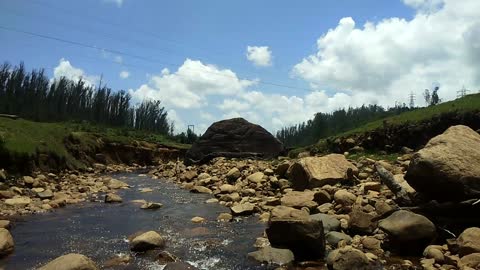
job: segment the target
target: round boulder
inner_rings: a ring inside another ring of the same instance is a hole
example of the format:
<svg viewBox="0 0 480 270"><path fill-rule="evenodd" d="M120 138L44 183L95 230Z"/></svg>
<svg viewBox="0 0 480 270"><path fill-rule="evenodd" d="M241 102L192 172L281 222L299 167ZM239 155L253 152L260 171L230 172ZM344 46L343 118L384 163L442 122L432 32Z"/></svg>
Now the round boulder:
<svg viewBox="0 0 480 270"><path fill-rule="evenodd" d="M130 242L130 249L133 251L138 251L140 252L149 250L157 248L161 248L165 246L165 241L163 237L158 233L154 231L150 231L143 233L133 238Z"/></svg>
<svg viewBox="0 0 480 270"><path fill-rule="evenodd" d="M9 231L8 230L4 228L0 228L0 256L4 256L9 254L13 252L14 248L14 243L13 238Z"/></svg>
<svg viewBox="0 0 480 270"><path fill-rule="evenodd" d="M71 253L57 258L43 266L38 269L41 270L97 270L99 269L96 265L92 260L85 256L80 254Z"/></svg>

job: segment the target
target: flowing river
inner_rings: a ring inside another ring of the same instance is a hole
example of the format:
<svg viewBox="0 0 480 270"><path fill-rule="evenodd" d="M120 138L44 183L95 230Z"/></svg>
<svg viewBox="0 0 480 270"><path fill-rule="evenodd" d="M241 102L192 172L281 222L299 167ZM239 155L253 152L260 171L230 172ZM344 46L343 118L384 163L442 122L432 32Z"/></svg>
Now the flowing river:
<svg viewBox="0 0 480 270"><path fill-rule="evenodd" d="M160 269L164 267L156 262L152 254L138 254L130 253L126 237L139 231L156 230L168 239L166 250L183 260L191 263L200 269L265 269L267 268L251 261L246 257L247 253L255 250L253 245L257 236L261 236L265 225L258 222L258 217L253 216L228 222L217 222L216 217L223 212L229 212L229 209L217 204L206 204L205 201L213 196L204 194L193 194L179 187L173 183L131 173L121 173L113 176L131 185L131 189L121 190L117 193L124 199L122 204L105 204L101 202L89 202L70 206L47 213L16 218L11 232L15 242L15 252L0 261L0 267L7 269L33 269L61 255L72 252L84 254L94 260L100 267L107 260L119 254L131 254L133 259L128 266L119 266L109 269ZM163 203L163 207L156 210L141 210L139 205L129 201L140 199ZM196 216L204 217L208 222L201 224L193 224L190 219ZM138 190L142 188L152 188L153 192L143 193Z"/></svg>

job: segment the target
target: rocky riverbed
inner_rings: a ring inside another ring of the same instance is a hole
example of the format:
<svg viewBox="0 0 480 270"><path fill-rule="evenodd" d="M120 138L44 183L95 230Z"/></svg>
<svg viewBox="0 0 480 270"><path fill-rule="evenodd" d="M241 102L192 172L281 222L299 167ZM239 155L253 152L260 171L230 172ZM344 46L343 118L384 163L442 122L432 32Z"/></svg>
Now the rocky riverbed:
<svg viewBox="0 0 480 270"><path fill-rule="evenodd" d="M43 265L49 260L69 252L80 253L58 258L41 269L53 269L67 260L91 269L111 264L123 264L123 269L148 269L153 264L157 266L177 260L181 262L167 264L166 269L261 269L269 268L284 269L461 269L468 270L480 268L480 206L478 189L480 176L480 135L467 127L455 126L430 141L423 150L416 153L408 149L395 161L377 160L365 157L349 161L342 153L311 157L306 155L296 159L281 158L267 161L263 160L215 158L206 164L187 166L182 161L163 163L150 169L143 175L134 177L91 174L59 177L47 176L57 180L46 180L38 175L8 187L11 198L3 199L0 209L7 214L48 211L43 205L57 206L59 194L69 196L61 199L72 202L98 200L106 203L96 203L29 218L12 229L13 239L7 229L0 232L3 255L13 253L2 260L8 267L24 260L26 268ZM58 240L35 246L35 240L48 238L49 234L39 235L52 225L51 237L58 236ZM38 194L48 189L53 193L51 198L43 198ZM43 184L43 191L35 190L36 180ZM22 204L12 204L8 199L23 199ZM107 260L120 253L125 255L110 261ZM206 237L196 244L198 236ZM98 165L97 170L107 170ZM175 255L166 255L165 250ZM78 269L73 267L59 269Z"/></svg>

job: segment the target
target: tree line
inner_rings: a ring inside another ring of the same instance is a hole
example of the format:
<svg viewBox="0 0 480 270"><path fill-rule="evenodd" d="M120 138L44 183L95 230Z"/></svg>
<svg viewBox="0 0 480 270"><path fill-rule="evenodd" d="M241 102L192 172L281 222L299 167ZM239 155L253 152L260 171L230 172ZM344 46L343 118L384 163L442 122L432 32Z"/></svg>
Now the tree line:
<svg viewBox="0 0 480 270"><path fill-rule="evenodd" d="M398 105L390 109L386 109L378 105L364 105L358 108L339 109L331 113L316 113L313 119L289 127L285 127L277 132L276 136L286 147L299 147L309 145L316 143L319 139L324 138L359 127L369 122L377 120L386 117L399 114L412 109L403 104L404 105Z"/></svg>
<svg viewBox="0 0 480 270"><path fill-rule="evenodd" d="M105 86L96 87L88 84L82 79L75 81L62 77L58 79L50 80L46 75L44 69L26 71L23 63L17 66L13 66L5 62L0 68L0 113L17 115L23 118L36 121L51 122L76 120L81 121L85 120L93 123L117 127L123 127L149 131L171 135L173 131L173 124L168 121L167 112L160 101L146 100L136 106L132 105L130 94L124 90L115 91Z"/></svg>

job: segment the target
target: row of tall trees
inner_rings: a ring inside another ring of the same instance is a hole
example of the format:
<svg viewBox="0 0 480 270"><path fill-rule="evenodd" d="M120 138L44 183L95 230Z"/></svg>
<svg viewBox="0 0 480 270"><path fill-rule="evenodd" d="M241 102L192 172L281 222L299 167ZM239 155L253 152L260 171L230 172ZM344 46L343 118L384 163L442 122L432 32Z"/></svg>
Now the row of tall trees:
<svg viewBox="0 0 480 270"><path fill-rule="evenodd" d="M64 77L50 81L43 69L27 72L23 64L13 67L6 62L0 68L0 113L17 115L23 118L39 121L44 121L48 122L55 121L84 120L95 123L118 127L124 127L157 132L163 134L169 134L172 130L173 124L168 122L167 113L160 101L145 100L137 106L131 105L131 96L125 91L113 91L106 86L98 87L88 85L84 80L72 81Z"/></svg>
<svg viewBox="0 0 480 270"><path fill-rule="evenodd" d="M316 143L319 139L328 137L336 134L342 132L359 127L369 122L410 110L405 104L388 109L386 109L378 105L374 105L362 106L358 108L339 109L331 113L319 113L315 114L314 118L305 122L292 126L283 128L277 132L276 136L286 147L293 147L304 146Z"/></svg>

